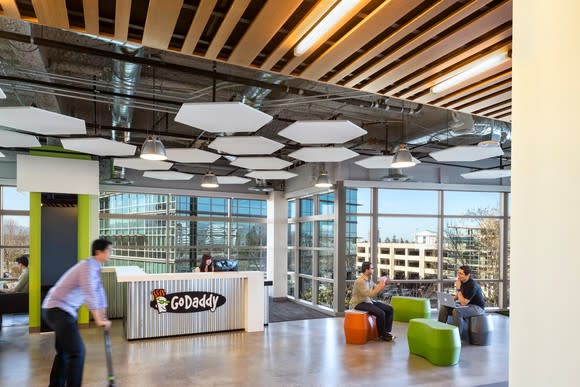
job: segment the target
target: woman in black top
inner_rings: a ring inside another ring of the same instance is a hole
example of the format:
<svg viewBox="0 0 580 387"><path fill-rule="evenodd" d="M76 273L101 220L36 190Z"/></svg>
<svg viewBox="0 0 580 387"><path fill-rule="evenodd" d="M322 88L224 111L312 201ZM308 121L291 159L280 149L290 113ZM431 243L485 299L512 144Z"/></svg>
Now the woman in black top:
<svg viewBox="0 0 580 387"><path fill-rule="evenodd" d="M213 272L214 268L211 255L207 254L204 254L201 259L201 263L199 267L195 269L197 273L197 271L202 272Z"/></svg>

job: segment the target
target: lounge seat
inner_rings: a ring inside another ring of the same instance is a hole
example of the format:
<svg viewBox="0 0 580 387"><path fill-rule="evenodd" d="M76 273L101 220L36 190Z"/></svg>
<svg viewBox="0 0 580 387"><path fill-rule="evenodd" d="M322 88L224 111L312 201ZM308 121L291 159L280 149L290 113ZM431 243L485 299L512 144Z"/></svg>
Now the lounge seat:
<svg viewBox="0 0 580 387"><path fill-rule="evenodd" d="M2 325L3 314L27 314L29 311L29 293L7 293L3 294L0 294L0 329Z"/></svg>
<svg viewBox="0 0 580 387"><path fill-rule="evenodd" d="M391 305L394 310L394 321L407 322L414 318L430 318L431 313L430 308L430 299L424 298L397 296L393 296L391 299Z"/></svg>
<svg viewBox="0 0 580 387"><path fill-rule="evenodd" d="M425 358L435 365L442 366L450 366L458 363L461 350L461 343L457 327L434 320L433 319L412 319L409 323L407 335L410 353L418 355Z"/></svg>
<svg viewBox="0 0 580 387"><path fill-rule="evenodd" d="M349 310L345 312L344 327L344 331L346 342L349 344L365 344L368 340L377 339L378 334L375 316L369 315L367 312L355 310Z"/></svg>

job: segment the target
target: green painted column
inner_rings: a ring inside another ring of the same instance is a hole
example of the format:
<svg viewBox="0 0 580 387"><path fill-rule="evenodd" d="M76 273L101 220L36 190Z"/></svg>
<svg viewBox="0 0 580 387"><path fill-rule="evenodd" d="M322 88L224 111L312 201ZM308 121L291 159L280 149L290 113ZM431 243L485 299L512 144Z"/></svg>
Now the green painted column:
<svg viewBox="0 0 580 387"><path fill-rule="evenodd" d="M41 299L41 193L37 192L31 192L29 196L30 204L30 233L29 256L29 328L31 332L36 332L40 331L41 319L40 309Z"/></svg>
<svg viewBox="0 0 580 387"><path fill-rule="evenodd" d="M86 259L91 253L90 226L91 215L90 208L90 195L78 195L77 202L77 252L78 250L77 259L79 261ZM78 320L79 324L89 324L89 310L83 305L78 314Z"/></svg>

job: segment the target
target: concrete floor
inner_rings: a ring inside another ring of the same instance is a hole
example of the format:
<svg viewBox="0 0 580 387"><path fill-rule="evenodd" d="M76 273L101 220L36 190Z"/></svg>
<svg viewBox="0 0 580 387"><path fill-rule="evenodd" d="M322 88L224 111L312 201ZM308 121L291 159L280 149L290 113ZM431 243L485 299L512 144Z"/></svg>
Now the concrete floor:
<svg viewBox="0 0 580 387"><path fill-rule="evenodd" d="M399 337L395 343L370 342L363 346L345 345L342 329L343 318L333 318L273 323L262 333L246 333L242 331L127 342L123 337L121 320L115 321L112 332L114 357L117 386L275 386L329 386L370 385L409 386L413 385L454 386L507 385L508 373L508 344L509 318L493 314L495 328L492 345L485 347L471 346L464 343L459 364L451 367L437 367L420 357L409 355L406 334L408 324L395 322L393 331ZM46 386L54 354L52 333L28 335L26 326L10 326L2 329L0 336L0 386ZM106 386L106 367L102 333L97 327L82 330L87 350L84 379L84 386Z"/></svg>

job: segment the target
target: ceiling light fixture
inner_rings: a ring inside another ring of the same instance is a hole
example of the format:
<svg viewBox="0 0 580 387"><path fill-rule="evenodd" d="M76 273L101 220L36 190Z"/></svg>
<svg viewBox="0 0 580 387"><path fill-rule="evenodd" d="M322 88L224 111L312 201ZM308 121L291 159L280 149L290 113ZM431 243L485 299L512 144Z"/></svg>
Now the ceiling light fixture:
<svg viewBox="0 0 580 387"><path fill-rule="evenodd" d="M154 136L148 136L143 145L140 154L140 158L147 160L162 161L167 159L165 148L161 141L158 137Z"/></svg>
<svg viewBox="0 0 580 387"><path fill-rule="evenodd" d="M508 53L506 52L502 52L487 57L479 61L470 64L456 75L437 84L431 88L431 93L440 93L451 88L456 85L461 83L468 79L480 74L500 64L509 58Z"/></svg>
<svg viewBox="0 0 580 387"><path fill-rule="evenodd" d="M326 33L333 27L361 1L359 0L341 0L334 8L321 19L318 23L298 44L294 49L294 56L301 56L306 52Z"/></svg>
<svg viewBox="0 0 580 387"><path fill-rule="evenodd" d="M213 172L209 171L203 176L202 180L201 187L206 188L218 188L219 184L217 178Z"/></svg>
<svg viewBox="0 0 580 387"><path fill-rule="evenodd" d="M322 171L321 171L319 176L315 185L315 187L320 188L327 188L332 187L332 183L330 180L328 173L324 170Z"/></svg>
<svg viewBox="0 0 580 387"><path fill-rule="evenodd" d="M406 144L400 144L394 156L393 160L391 164L391 168L406 168L415 166L416 164L411 155L408 149Z"/></svg>

